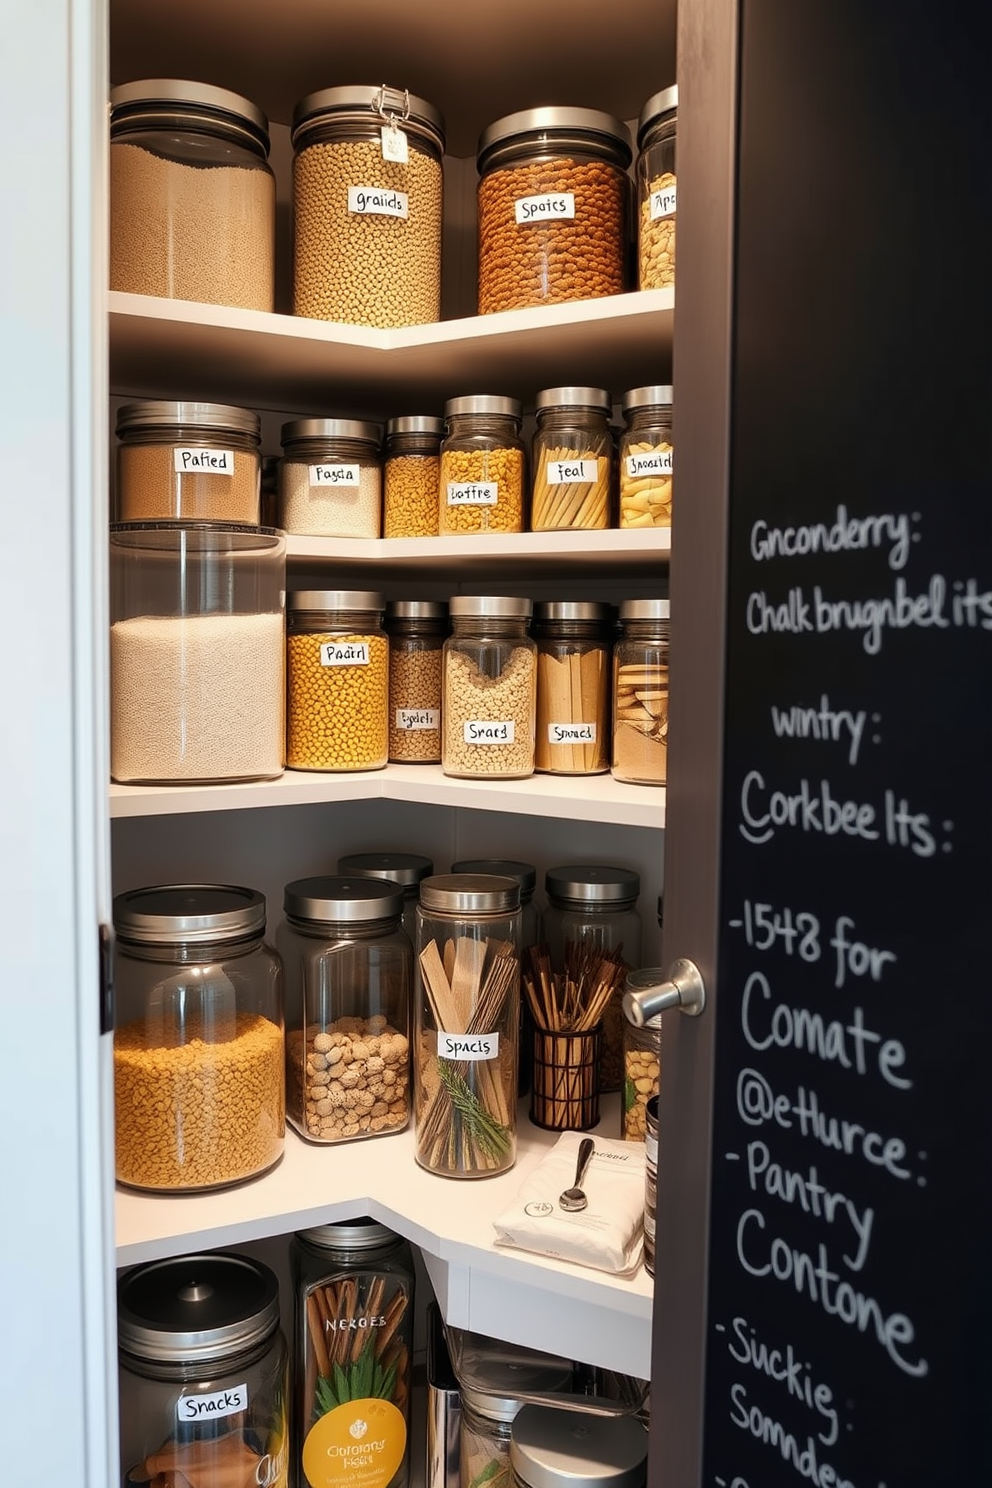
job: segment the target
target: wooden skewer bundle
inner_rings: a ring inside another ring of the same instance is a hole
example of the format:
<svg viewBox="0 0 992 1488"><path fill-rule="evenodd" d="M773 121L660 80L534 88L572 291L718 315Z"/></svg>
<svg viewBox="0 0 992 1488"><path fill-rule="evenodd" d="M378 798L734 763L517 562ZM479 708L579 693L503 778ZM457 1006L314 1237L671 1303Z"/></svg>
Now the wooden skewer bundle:
<svg viewBox="0 0 992 1488"><path fill-rule="evenodd" d="M607 742L607 649L605 645L592 646L583 653L574 650L559 658L542 649L538 656L536 740L536 765L540 768L552 767L576 773L591 773L608 769ZM563 723L591 723L596 725L596 742L552 744L549 739L549 725Z"/></svg>
<svg viewBox="0 0 992 1488"><path fill-rule="evenodd" d="M599 1026L608 1005L623 982L628 969L622 955L622 946L607 950L580 942L565 942L563 973L552 971L549 947L542 945L526 948L522 973L523 985L536 1026L531 1118L540 1125L556 1129L587 1129L598 1120L599 1073Z"/></svg>

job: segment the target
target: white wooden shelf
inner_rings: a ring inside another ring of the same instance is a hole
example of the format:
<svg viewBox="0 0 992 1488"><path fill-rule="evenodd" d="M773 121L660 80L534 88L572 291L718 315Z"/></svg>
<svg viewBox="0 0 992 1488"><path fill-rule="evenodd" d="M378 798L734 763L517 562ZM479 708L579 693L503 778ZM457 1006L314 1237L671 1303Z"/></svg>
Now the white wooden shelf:
<svg viewBox="0 0 992 1488"><path fill-rule="evenodd" d="M658 580L671 552L671 528L592 531L549 532L399 539L349 539L287 535L287 560L312 566L381 565L383 569L433 574L465 574L467 565L487 570L497 564L505 564L508 571L549 573L549 566L565 565L586 571L607 566L629 573L653 573Z"/></svg>

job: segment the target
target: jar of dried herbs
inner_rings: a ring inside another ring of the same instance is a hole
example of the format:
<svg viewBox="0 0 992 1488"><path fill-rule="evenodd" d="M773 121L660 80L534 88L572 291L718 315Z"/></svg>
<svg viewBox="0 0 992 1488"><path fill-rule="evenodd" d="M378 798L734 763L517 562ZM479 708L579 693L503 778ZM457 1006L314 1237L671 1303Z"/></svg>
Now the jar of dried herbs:
<svg viewBox="0 0 992 1488"><path fill-rule="evenodd" d="M540 772L575 775L604 773L609 769L608 708L610 672L610 647L607 637L611 611L606 604L580 601L546 601L535 605L533 634L537 642L537 709L535 768Z"/></svg>

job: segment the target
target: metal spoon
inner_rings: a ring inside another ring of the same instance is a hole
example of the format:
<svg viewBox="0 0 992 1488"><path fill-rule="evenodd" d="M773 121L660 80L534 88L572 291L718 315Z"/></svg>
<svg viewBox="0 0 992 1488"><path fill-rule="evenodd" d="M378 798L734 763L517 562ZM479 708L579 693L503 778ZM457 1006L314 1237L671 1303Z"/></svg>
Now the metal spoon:
<svg viewBox="0 0 992 1488"><path fill-rule="evenodd" d="M562 1209L568 1212L576 1212L585 1209L587 1205L587 1197L581 1186L585 1174L594 1151L594 1141L590 1138L585 1138L581 1141L578 1152L574 1185L567 1189L560 1195L559 1204Z"/></svg>

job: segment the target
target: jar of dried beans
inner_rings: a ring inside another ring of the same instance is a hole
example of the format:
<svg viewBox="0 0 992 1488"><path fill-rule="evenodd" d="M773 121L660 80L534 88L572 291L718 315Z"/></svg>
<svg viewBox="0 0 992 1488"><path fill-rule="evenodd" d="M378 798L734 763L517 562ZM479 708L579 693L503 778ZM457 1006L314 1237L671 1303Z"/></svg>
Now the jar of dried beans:
<svg viewBox="0 0 992 1488"><path fill-rule="evenodd" d="M330 418L297 420L282 426L283 457L280 468L280 509L282 530L295 534L377 539L380 532L381 487L380 430L377 424L355 420Z"/></svg>
<svg viewBox="0 0 992 1488"><path fill-rule="evenodd" d="M288 597L287 762L290 768L323 771L352 771L382 769L387 761L388 719L388 641L380 625L385 603L379 592L329 590L292 592Z"/></svg>
<svg viewBox="0 0 992 1488"><path fill-rule="evenodd" d="M387 538L438 536L438 501L441 441L444 433L444 419L427 416L403 416L390 419L386 425L383 534Z"/></svg>
<svg viewBox="0 0 992 1488"><path fill-rule="evenodd" d="M389 638L389 758L392 762L437 763L441 762L441 721L443 644L448 632L448 607L445 603L429 601L392 601L387 604L385 625Z"/></svg>
<svg viewBox="0 0 992 1488"><path fill-rule="evenodd" d="M587 601L546 601L535 606L533 631L537 646L537 716L535 766L538 771L561 774L599 774L609 770L609 735L608 720L610 671L609 606Z"/></svg>
<svg viewBox="0 0 992 1488"><path fill-rule="evenodd" d="M117 510L120 521L167 520L229 521L244 524L258 524L260 517L260 419L256 412L226 405L193 402L145 401L121 406L117 413Z"/></svg>
<svg viewBox="0 0 992 1488"><path fill-rule="evenodd" d="M633 156L626 125L609 115L585 108L541 107L512 114L495 122L481 136L478 149L479 313L617 294L625 289L629 181L626 172Z"/></svg>
<svg viewBox="0 0 992 1488"><path fill-rule="evenodd" d="M676 148L678 89L672 86L656 94L648 100L641 112L637 133L639 150L636 170L638 203L638 288L645 289L672 287L675 281L676 176Z"/></svg>
<svg viewBox="0 0 992 1488"><path fill-rule="evenodd" d="M673 424L673 391L670 385L653 385L629 390L623 397L625 427L620 441L619 462L619 500L621 528L671 527L674 471Z"/></svg>
<svg viewBox="0 0 992 1488"><path fill-rule="evenodd" d="M603 529L609 527L613 443L609 425L610 401L607 391L598 388L562 387L539 391L536 402L537 429L532 448L532 492L530 525L532 530Z"/></svg>
<svg viewBox="0 0 992 1488"><path fill-rule="evenodd" d="M446 436L441 446L439 497L439 534L448 535L494 532L520 532L523 528L524 450L519 433L523 415L520 403L511 398L492 395L473 395L451 399L445 404Z"/></svg>
<svg viewBox="0 0 992 1488"><path fill-rule="evenodd" d="M617 780L647 785L664 785L667 778L668 690L669 662L669 601L657 599L624 600L620 608L622 635L615 648L613 670L614 694L612 773Z"/></svg>
<svg viewBox="0 0 992 1488"><path fill-rule="evenodd" d="M434 864L431 858L419 854L387 851L348 854L338 858L336 871L339 875L378 878L397 885L403 890L403 926L413 944L416 934L416 908L419 896L419 885L422 879L434 873Z"/></svg>
<svg viewBox="0 0 992 1488"><path fill-rule="evenodd" d="M445 774L467 778L523 778L534 773L536 678L536 646L525 630L531 613L531 601L519 597L453 596L449 605L453 634L444 644L442 711L443 733L442 766Z"/></svg>

